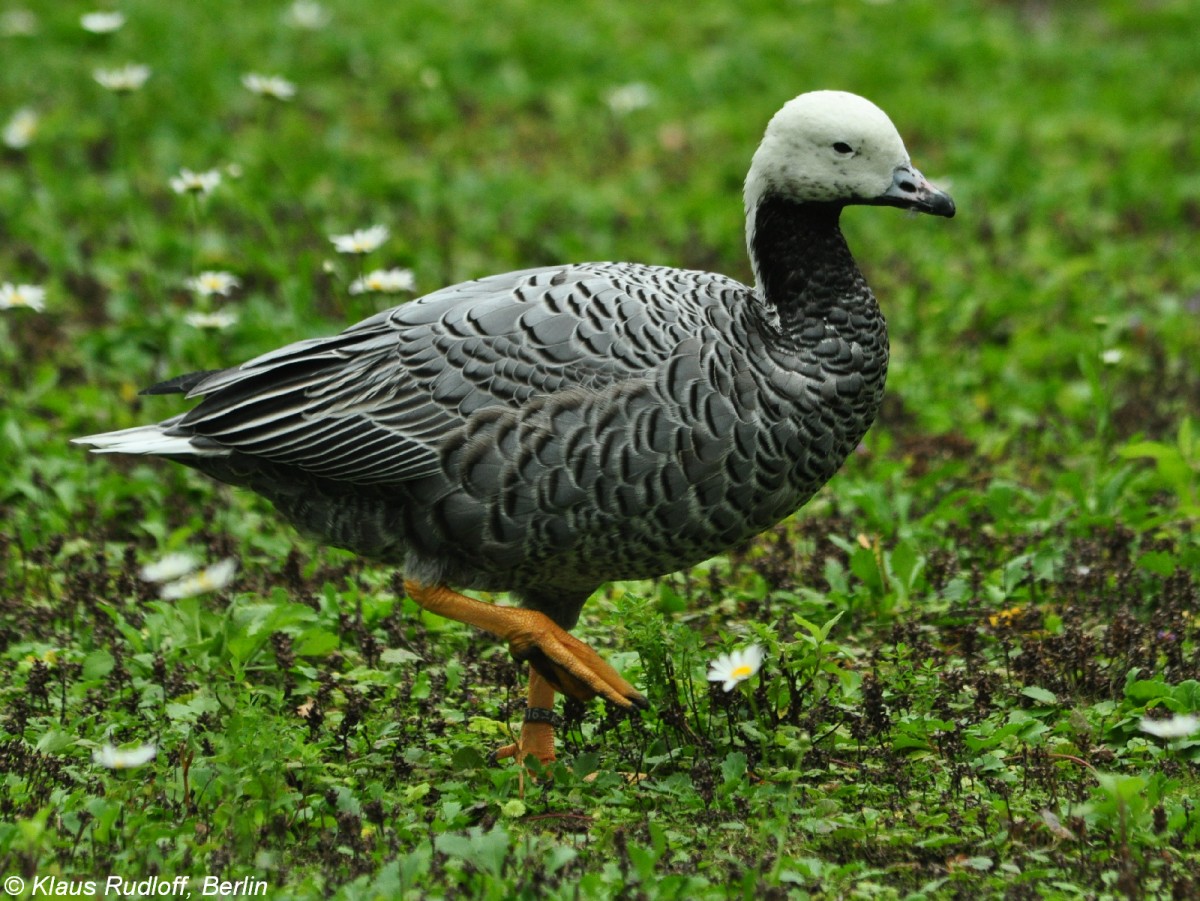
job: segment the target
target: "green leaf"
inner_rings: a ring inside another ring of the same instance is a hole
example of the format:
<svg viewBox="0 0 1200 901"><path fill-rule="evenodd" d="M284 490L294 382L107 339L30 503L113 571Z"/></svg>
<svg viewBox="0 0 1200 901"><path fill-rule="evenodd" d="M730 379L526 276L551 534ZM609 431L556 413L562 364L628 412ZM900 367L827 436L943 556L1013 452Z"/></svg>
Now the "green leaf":
<svg viewBox="0 0 1200 901"><path fill-rule="evenodd" d="M601 765L600 756L592 751L578 755L571 763L571 771L579 778L583 778L598 771Z"/></svg>
<svg viewBox="0 0 1200 901"><path fill-rule="evenodd" d="M451 757L451 765L456 770L467 770L480 768L486 764L486 760L477 748L470 746L461 746L454 751Z"/></svg>
<svg viewBox="0 0 1200 901"><path fill-rule="evenodd" d="M407 787L403 792L404 802L409 805L413 804L427 796L431 790L430 784L426 782L421 782Z"/></svg>
<svg viewBox="0 0 1200 901"><path fill-rule="evenodd" d="M967 858L959 862L960 865L982 872L990 871L994 866L994 859L984 856L976 856Z"/></svg>
<svg viewBox="0 0 1200 901"><path fill-rule="evenodd" d="M331 631L319 628L313 628L301 633L295 640L293 649L296 656L305 657L316 657L325 656L338 648L340 644L339 636Z"/></svg>
<svg viewBox="0 0 1200 901"><path fill-rule="evenodd" d="M884 589L884 581L876 552L872 549L857 546L850 559L850 570L855 575L875 594L881 594Z"/></svg>
<svg viewBox="0 0 1200 901"><path fill-rule="evenodd" d="M498 826L487 832L482 832L478 827L474 827L465 834L444 834L436 836L434 844L437 849L448 856L460 859L475 866L494 877L500 877L510 847L508 834L502 827Z"/></svg>
<svg viewBox="0 0 1200 901"><path fill-rule="evenodd" d="M82 675L85 680L95 680L103 678L111 672L115 664L114 658L110 652L104 649L98 649L88 654L82 664Z"/></svg>
<svg viewBox="0 0 1200 901"><path fill-rule="evenodd" d="M568 845L554 845L550 849L545 859L546 872L551 875L579 857L579 852Z"/></svg>
<svg viewBox="0 0 1200 901"><path fill-rule="evenodd" d="M1043 688L1035 686L1027 686L1021 689L1021 694L1032 699L1038 703L1045 706L1054 706L1058 704L1057 696L1053 693Z"/></svg>
<svg viewBox="0 0 1200 901"><path fill-rule="evenodd" d="M1171 694L1172 698L1176 703L1175 712L1182 713L1200 713L1200 681L1189 679L1181 682L1172 689Z"/></svg>
<svg viewBox="0 0 1200 901"><path fill-rule="evenodd" d="M78 736L72 735L65 731L54 728L50 728L39 737L35 746L37 751L47 754L58 754L74 746L78 740Z"/></svg>
<svg viewBox="0 0 1200 901"><path fill-rule="evenodd" d="M1120 802L1127 804L1138 798L1147 788L1149 781L1147 777L1136 774L1123 774L1103 772L1097 772L1096 777L1100 789L1112 798Z"/></svg>
<svg viewBox="0 0 1200 901"><path fill-rule="evenodd" d="M1155 679L1145 679L1128 682L1125 686L1124 693L1127 699L1143 705L1149 701L1161 698L1170 697L1173 689L1160 678Z"/></svg>
<svg viewBox="0 0 1200 901"><path fill-rule="evenodd" d="M1173 573L1178 565L1178 559L1173 555L1165 552L1151 551L1140 555L1136 561L1138 567L1156 575L1164 577L1169 576Z"/></svg>
<svg viewBox="0 0 1200 901"><path fill-rule="evenodd" d="M901 541L890 552L889 561L894 583L903 597L907 597L914 587L925 564L924 558L920 556L914 544L908 541Z"/></svg>
<svg viewBox="0 0 1200 901"><path fill-rule="evenodd" d="M724 784L728 785L741 781L747 771L747 760L746 755L740 752L729 752L722 762L721 767Z"/></svg>

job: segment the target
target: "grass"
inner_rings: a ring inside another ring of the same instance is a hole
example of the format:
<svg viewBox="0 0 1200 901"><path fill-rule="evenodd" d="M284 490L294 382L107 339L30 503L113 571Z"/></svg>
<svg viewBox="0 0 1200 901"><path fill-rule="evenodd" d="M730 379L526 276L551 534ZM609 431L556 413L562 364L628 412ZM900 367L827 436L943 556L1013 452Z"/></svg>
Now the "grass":
<svg viewBox="0 0 1200 901"><path fill-rule="evenodd" d="M1200 439L1200 271L1200 83L1193 77L1200 12L1192 2L1005 3L691 4L328 3L329 24L312 32L281 24L282 4L124 2L125 27L104 37L79 28L83 4L37 4L35 35L0 35L0 120L27 106L40 116L34 141L0 159L0 280L46 287L46 311L0 310L0 875L84 882L120 878L263 880L273 897L831 897L1188 898L1200 893L1200 737L1159 739L1138 729L1142 716L1200 713ZM852 209L844 228L892 324L893 366L886 408L861 451L808 508L764 537L698 570L650 583L615 585L589 604L580 631L653 699L653 710L633 721L596 705L569 707L565 751L551 778L533 782L485 757L518 723L523 676L501 647L464 628L420 615L388 570L300 540L263 502L162 462L89 458L66 439L169 416L179 400L137 397L136 389L176 373L231 364L287 341L328 333L397 299L347 292L361 265L333 253L327 235L382 222L393 235L364 265L411 267L421 291L487 273L564 260L625 259L713 269L746 279L739 183L768 116L796 92L829 85L864 93L890 112L923 172L951 188L961 213L953 222ZM165 602L137 570L173 550L240 562L235 584L219 592ZM753 640L768 650L763 671L728 694L704 682L709 660ZM153 69L142 90L117 96L96 84L91 71L130 62ZM130 771L94 766L94 749L155 743L156 759ZM233 271L242 283L230 298L197 299L182 283L202 270ZM222 183L204 200L174 195L167 182L183 168L222 171ZM283 75L298 87L287 103L254 96L239 81L250 71ZM617 113L605 101L613 88L646 84L649 105ZM238 314L226 331L198 330L183 319L200 308Z"/></svg>

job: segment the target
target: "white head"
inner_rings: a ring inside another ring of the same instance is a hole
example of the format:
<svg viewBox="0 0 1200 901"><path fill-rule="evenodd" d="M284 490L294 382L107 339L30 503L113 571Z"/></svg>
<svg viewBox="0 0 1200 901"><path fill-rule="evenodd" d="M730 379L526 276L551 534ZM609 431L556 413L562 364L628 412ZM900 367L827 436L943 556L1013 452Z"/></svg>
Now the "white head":
<svg viewBox="0 0 1200 901"><path fill-rule="evenodd" d="M755 212L763 198L773 194L799 203L866 204L892 205L952 217L955 208L949 196L935 189L912 165L902 140L888 116L872 102L848 92L817 91L803 94L788 102L771 120L751 163L744 190L748 238L753 238Z"/></svg>

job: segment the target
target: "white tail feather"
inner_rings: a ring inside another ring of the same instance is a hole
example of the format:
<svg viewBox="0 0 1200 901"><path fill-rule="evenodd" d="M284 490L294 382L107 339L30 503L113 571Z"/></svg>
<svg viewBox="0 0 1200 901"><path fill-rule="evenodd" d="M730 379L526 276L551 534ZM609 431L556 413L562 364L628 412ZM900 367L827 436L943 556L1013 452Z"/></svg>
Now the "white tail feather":
<svg viewBox="0 0 1200 901"><path fill-rule="evenodd" d="M111 453L159 455L223 456L229 454L230 450L221 448L201 447L194 445L189 437L164 435L161 425L155 424L71 439L72 443L90 446L94 453Z"/></svg>

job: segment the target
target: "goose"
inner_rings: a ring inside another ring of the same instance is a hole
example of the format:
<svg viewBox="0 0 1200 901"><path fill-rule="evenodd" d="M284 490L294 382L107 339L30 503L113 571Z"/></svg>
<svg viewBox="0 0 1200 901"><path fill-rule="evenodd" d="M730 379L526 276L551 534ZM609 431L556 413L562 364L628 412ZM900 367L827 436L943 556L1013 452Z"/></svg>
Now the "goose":
<svg viewBox="0 0 1200 901"><path fill-rule="evenodd" d="M142 392L200 398L192 409L161 422L74 439L98 452L164 457L268 498L282 517L319 540L403 569L405 591L423 609L479 628L506 642L514 658L530 665L524 721L516 741L493 752L496 759L553 761L556 693L586 700L599 696L623 709L648 707L647 698L589 646L571 634L585 602L604 582L653 577L693 566L765 530L800 508L832 477L872 424L883 395L889 352L885 320L839 229L840 213L849 205L882 205L952 218L955 202L915 169L895 126L877 105L849 92L820 90L794 97L771 119L750 166L744 189L745 229L754 287L719 274L626 262L599 262L531 268L450 286L372 316L333 336L297 341L228 369L184 374ZM464 590L511 593L520 606L497 605L464 594Z"/></svg>

